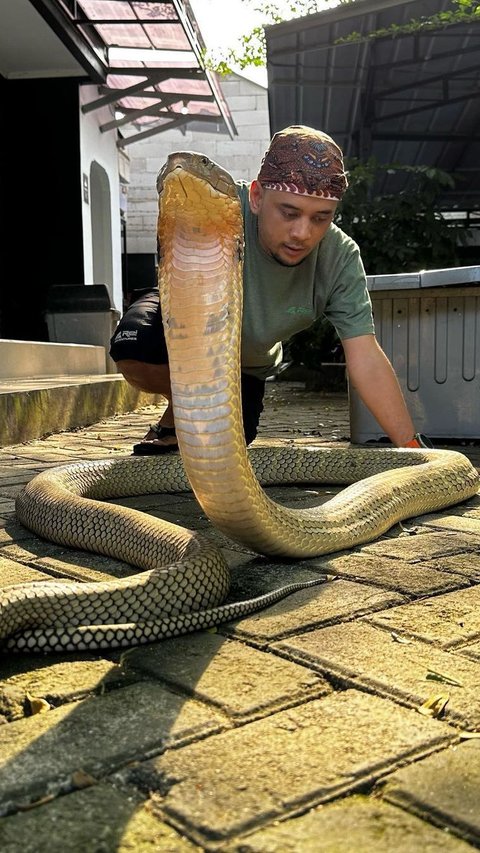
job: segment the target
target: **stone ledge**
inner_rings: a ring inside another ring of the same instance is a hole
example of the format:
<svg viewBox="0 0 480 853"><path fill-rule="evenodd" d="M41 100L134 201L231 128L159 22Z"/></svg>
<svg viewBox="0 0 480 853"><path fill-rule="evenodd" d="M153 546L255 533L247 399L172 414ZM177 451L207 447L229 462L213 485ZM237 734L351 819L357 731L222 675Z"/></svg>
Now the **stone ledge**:
<svg viewBox="0 0 480 853"><path fill-rule="evenodd" d="M25 341L0 339L0 380L10 382L20 379L28 379L34 371L35 377L54 377L58 375L60 364L64 373L71 376L86 375L101 375L105 373L107 364L105 347L85 344ZM115 373L113 369L108 371Z"/></svg>
<svg viewBox="0 0 480 853"><path fill-rule="evenodd" d="M120 374L107 374L99 376L61 377L47 381L41 379L15 383L16 391L10 385L7 390L0 389L0 448L40 438L46 435L92 424L118 413L133 411L147 405L165 402L163 396L144 393L131 387Z"/></svg>

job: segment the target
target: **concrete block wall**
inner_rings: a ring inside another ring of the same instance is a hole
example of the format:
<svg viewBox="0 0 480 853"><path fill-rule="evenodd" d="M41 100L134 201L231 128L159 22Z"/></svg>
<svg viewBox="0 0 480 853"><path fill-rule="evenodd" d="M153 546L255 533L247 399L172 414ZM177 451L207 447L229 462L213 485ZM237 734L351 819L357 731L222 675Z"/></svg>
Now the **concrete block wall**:
<svg viewBox="0 0 480 853"><path fill-rule="evenodd" d="M220 79L221 87L232 114L238 133L232 141L226 132L221 134L200 130L198 121L193 129L164 131L151 138L131 144L128 149L130 160L130 181L127 194L127 252L142 254L156 253L157 198L156 187L156 176L169 153L179 150L193 150L203 153L227 169L235 179L251 180L255 178L262 158L270 140L270 132L267 89L239 75L234 74Z"/></svg>

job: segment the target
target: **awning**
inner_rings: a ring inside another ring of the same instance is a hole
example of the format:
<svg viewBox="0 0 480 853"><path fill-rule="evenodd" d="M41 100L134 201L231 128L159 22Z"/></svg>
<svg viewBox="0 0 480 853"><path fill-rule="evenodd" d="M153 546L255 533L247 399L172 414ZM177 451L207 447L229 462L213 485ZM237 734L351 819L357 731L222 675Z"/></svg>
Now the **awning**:
<svg viewBox="0 0 480 853"><path fill-rule="evenodd" d="M290 124L301 123L317 127L331 134L347 155L365 160L372 157L382 164L425 165L445 170L455 178L456 186L443 192L441 207L450 211L477 211L480 207L480 20L449 25L408 27L412 20L453 10L451 0L356 0L356 2L266 28L270 117L272 133ZM409 173L390 175L385 172L378 190L384 193L395 193L409 186ZM369 35L382 30L383 36L372 39ZM348 41L353 32L361 37L355 41Z"/></svg>
<svg viewBox="0 0 480 853"><path fill-rule="evenodd" d="M81 107L85 113L110 105L113 119L100 125L102 131L119 129L118 147L123 147L168 129L181 127L194 120L221 132L227 131L231 138L236 134L236 129L216 75L205 67L203 56L205 48L198 25L188 0L167 0L160 2L133 0L32 0L35 6L87 72L91 80L99 84L99 97Z"/></svg>

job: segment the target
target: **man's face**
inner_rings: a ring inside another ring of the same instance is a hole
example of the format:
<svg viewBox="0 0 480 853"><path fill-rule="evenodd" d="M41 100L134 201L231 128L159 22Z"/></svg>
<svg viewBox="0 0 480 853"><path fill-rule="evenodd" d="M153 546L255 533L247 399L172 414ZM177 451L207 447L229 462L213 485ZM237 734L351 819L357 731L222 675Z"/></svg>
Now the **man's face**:
<svg viewBox="0 0 480 853"><path fill-rule="evenodd" d="M258 215L258 233L260 244L266 253L285 266L297 266L314 249L324 236L332 221L338 202L310 196L305 196L285 191L265 190L257 181L253 181L250 190L250 205L252 212Z"/></svg>

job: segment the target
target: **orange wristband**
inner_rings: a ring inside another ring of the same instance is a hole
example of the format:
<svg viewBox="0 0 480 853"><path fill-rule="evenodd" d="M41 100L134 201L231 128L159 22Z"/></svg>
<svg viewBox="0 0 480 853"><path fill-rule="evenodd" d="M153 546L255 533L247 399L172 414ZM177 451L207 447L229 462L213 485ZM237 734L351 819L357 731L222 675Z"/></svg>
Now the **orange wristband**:
<svg viewBox="0 0 480 853"><path fill-rule="evenodd" d="M416 433L409 442L404 445L405 448L428 448L432 449L434 446L431 441L428 437L420 433Z"/></svg>
<svg viewBox="0 0 480 853"><path fill-rule="evenodd" d="M404 445L405 448L419 448L422 446L416 437L415 435L411 440Z"/></svg>

